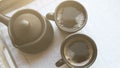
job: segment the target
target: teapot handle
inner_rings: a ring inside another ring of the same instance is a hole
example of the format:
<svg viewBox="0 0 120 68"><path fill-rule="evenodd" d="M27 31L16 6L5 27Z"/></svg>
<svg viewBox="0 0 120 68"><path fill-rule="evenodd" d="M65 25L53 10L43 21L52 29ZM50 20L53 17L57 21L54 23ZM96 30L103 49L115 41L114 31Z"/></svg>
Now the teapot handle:
<svg viewBox="0 0 120 68"><path fill-rule="evenodd" d="M10 20L10 18L2 14L0 14L0 22L1 22L7 26L8 26L8 24Z"/></svg>

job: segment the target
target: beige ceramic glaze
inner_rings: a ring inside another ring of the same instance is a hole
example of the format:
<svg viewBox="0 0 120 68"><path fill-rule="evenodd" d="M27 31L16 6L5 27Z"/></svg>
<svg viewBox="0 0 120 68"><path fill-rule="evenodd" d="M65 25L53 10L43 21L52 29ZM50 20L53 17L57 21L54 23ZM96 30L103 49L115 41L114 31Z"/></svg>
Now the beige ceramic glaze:
<svg viewBox="0 0 120 68"><path fill-rule="evenodd" d="M0 21L4 23L4 24L8 26L9 34L13 44L15 47L25 52L30 53L37 53L42 51L48 48L49 45L53 37L53 29L49 21L37 12L31 9L27 9L19 11L18 12L14 14L11 18L9 18L1 14L0 15Z"/></svg>
<svg viewBox="0 0 120 68"><path fill-rule="evenodd" d="M87 14L86 10L83 5L78 2L74 1L66 1L62 2L61 4L59 4L54 13L48 13L46 16L47 18L56 22L56 24L59 28L61 30L69 33L78 31L82 29L86 24L87 20Z"/></svg>
<svg viewBox="0 0 120 68"><path fill-rule="evenodd" d="M87 35L81 34L73 34L69 35L69 36L64 39L66 40L63 40L63 42L61 46L61 51L62 59L57 62L56 65L58 67L63 66L61 65L66 64L68 67L73 68L87 68L91 66L94 62L97 56L97 50L95 42L89 37Z"/></svg>

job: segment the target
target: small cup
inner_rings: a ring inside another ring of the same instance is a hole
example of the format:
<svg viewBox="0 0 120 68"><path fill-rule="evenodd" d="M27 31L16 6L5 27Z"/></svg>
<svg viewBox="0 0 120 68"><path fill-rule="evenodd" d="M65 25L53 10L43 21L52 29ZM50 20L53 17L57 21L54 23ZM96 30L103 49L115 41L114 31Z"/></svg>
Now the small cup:
<svg viewBox="0 0 120 68"><path fill-rule="evenodd" d="M55 21L60 30L64 31L65 32L72 33L82 29L86 24L87 18L87 14L86 9L82 6L83 5L78 2L74 1L65 1L60 4L59 5L56 9L54 13L49 13L45 16L49 19Z"/></svg>
<svg viewBox="0 0 120 68"><path fill-rule="evenodd" d="M91 66L94 62L97 56L97 48L95 43L91 38L86 35L82 34L71 34L73 35L68 35L70 36L66 37L62 44L61 51L62 60L61 58L56 64L57 67L59 67L63 65L64 64L66 64L68 67L73 68L87 68Z"/></svg>

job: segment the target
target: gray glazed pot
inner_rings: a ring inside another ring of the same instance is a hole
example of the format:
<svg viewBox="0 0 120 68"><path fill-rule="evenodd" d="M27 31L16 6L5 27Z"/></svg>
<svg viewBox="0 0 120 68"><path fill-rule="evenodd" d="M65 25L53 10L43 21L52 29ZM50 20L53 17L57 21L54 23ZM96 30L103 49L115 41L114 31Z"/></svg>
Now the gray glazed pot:
<svg viewBox="0 0 120 68"><path fill-rule="evenodd" d="M0 21L9 27L8 28L8 29L11 40L14 46L24 52L29 53L36 53L41 52L48 48L51 41L52 41L53 36L54 32L53 34L53 29L50 23L47 19L37 12L31 9L26 9L19 11L12 16L11 18L7 17L2 14L0 14Z"/></svg>

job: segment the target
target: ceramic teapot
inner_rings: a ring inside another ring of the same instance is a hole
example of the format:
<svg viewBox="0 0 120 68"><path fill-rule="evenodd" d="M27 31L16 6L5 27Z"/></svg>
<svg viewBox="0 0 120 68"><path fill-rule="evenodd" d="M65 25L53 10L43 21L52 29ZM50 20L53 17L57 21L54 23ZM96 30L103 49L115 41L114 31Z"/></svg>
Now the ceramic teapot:
<svg viewBox="0 0 120 68"><path fill-rule="evenodd" d="M23 9L25 10L21 10L17 12L10 18L2 14L0 14L0 22L4 23L7 27L8 25L8 30L10 38L13 44L13 46L14 46L24 52L29 53L37 53L42 51L46 49L49 45L53 37L53 29L49 21L40 14L34 10L30 9Z"/></svg>

